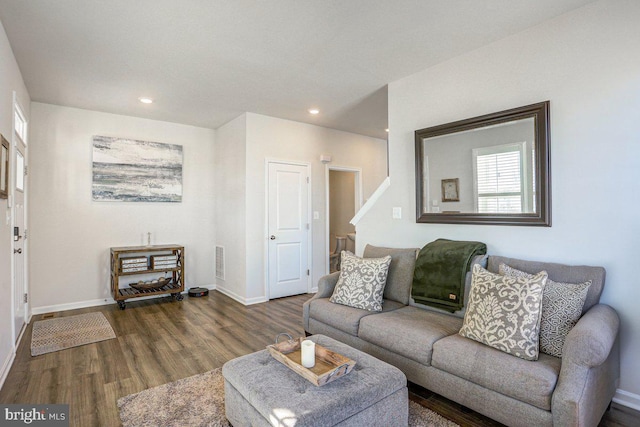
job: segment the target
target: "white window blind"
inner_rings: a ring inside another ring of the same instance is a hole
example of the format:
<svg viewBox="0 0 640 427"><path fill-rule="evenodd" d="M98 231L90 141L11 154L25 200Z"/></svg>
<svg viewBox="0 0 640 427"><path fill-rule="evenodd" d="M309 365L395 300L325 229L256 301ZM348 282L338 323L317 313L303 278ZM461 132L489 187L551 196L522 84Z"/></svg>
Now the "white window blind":
<svg viewBox="0 0 640 427"><path fill-rule="evenodd" d="M477 212L482 213L518 213L523 212L524 191L523 186L522 155L522 147L518 144L512 144L505 146L488 147L481 149L474 150L474 157Z"/></svg>

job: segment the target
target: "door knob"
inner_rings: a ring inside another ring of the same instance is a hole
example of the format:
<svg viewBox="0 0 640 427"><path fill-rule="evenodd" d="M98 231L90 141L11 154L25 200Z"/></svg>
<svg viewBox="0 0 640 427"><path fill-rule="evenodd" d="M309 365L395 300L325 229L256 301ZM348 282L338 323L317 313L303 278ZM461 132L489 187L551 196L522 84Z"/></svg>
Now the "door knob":
<svg viewBox="0 0 640 427"><path fill-rule="evenodd" d="M275 240L276 238L276 236L275 235L271 235L270 238L270 240Z"/></svg>
<svg viewBox="0 0 640 427"><path fill-rule="evenodd" d="M22 248L17 248L19 249L14 249L14 253L21 254L22 252Z"/></svg>

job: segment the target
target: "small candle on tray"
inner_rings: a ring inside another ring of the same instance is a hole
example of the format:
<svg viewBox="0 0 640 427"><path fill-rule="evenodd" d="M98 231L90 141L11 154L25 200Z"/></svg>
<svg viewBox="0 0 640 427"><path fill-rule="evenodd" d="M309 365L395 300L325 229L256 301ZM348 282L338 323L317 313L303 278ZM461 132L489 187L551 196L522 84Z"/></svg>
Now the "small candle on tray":
<svg viewBox="0 0 640 427"><path fill-rule="evenodd" d="M306 368L311 368L315 366L315 343L310 340L304 340L301 344L301 358L302 366Z"/></svg>

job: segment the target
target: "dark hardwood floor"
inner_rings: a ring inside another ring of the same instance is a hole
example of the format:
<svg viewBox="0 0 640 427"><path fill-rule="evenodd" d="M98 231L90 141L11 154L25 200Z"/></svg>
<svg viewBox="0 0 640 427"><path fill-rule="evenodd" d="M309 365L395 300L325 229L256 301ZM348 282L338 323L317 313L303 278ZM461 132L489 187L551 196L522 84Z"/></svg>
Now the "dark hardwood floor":
<svg viewBox="0 0 640 427"><path fill-rule="evenodd" d="M116 402L119 398L149 388L221 367L226 361L241 355L264 349L281 332L288 332L294 336L303 336L302 305L310 296L303 295L279 299L246 307L213 290L207 298L186 298L181 302L173 302L168 298L128 302L126 310L122 311L113 305L34 316L23 337L12 368L0 393L0 402L37 404L58 403L70 403L71 426L120 426ZM49 316L58 317L74 315L94 311L103 312L115 330L118 338L35 357L30 356L31 329L33 322ZM463 426L499 426L499 424L477 413L464 411L459 405L418 386L410 385L410 398ZM640 413L614 403L600 425L606 427L640 425Z"/></svg>

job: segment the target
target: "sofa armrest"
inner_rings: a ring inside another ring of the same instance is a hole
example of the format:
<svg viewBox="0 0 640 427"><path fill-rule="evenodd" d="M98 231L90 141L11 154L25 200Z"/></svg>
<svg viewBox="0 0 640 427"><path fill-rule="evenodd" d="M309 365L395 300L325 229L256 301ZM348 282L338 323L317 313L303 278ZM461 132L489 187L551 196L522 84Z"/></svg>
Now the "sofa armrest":
<svg viewBox="0 0 640 427"><path fill-rule="evenodd" d="M612 307L602 304L596 304L584 314L567 336L563 349L562 363L557 385L552 397L553 425L580 426L596 426L604 413L614 394L618 384L620 365L618 345L619 316Z"/></svg>
<svg viewBox="0 0 640 427"><path fill-rule="evenodd" d="M318 292L310 299L303 304L303 325L306 332L310 332L309 329L309 317L310 305L313 300L321 298L327 298L332 295L338 280L340 272L338 271L321 277L318 282Z"/></svg>
<svg viewBox="0 0 640 427"><path fill-rule="evenodd" d="M568 362L587 367L589 368L601 365L608 357L618 333L620 321L618 315L614 309L607 305L601 304L597 304L584 314L567 336L565 342L563 349L563 364Z"/></svg>
<svg viewBox="0 0 640 427"><path fill-rule="evenodd" d="M313 298L327 298L332 295L338 280L340 274L339 270L335 272L324 276L319 279L318 284L318 291Z"/></svg>

